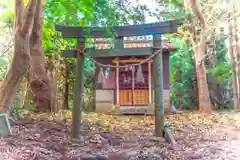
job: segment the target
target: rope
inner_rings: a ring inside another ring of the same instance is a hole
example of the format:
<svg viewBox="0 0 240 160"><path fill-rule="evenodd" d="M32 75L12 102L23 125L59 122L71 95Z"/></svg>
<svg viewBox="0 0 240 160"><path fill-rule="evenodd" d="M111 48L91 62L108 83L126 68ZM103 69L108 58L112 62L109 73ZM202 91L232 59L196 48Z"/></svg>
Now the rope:
<svg viewBox="0 0 240 160"><path fill-rule="evenodd" d="M162 49L160 49L155 52L150 56L144 60L140 62L132 64L118 65L116 65L104 64L97 61L93 58L85 54L84 52L86 49L85 47L84 50L81 52L80 50L76 51L78 52L79 55L79 53L82 54L92 61L100 67L105 68L109 67L112 68L120 68L131 67L131 66L133 67L138 66L147 62L157 55L157 54L162 53Z"/></svg>

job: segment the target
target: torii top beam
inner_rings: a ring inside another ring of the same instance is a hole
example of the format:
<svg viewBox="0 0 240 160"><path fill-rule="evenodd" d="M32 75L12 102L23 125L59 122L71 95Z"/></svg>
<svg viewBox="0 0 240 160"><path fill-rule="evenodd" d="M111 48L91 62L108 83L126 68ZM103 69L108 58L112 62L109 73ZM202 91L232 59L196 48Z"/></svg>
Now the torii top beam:
<svg viewBox="0 0 240 160"><path fill-rule="evenodd" d="M136 25L132 25L124 26L113 27L112 30L114 33L116 37L120 37L139 36L150 35L159 34L163 34L176 32L178 27L182 24L181 20L173 20L169 21L153 23L152 23ZM92 38L106 38L111 36L105 31L109 31L109 29L102 27L85 27L67 26L55 25L55 29L58 31L62 32L63 37L66 38L84 38L86 33L87 33L87 37Z"/></svg>

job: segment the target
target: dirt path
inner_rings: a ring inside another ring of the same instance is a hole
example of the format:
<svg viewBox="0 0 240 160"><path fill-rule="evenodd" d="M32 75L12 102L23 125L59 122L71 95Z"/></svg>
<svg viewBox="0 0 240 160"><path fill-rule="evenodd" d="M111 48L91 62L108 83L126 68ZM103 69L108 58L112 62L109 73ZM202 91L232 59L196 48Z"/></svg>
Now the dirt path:
<svg viewBox="0 0 240 160"><path fill-rule="evenodd" d="M220 160L236 160L240 159L240 118L240 114L221 113L205 116L195 113L187 113L189 114L174 115L166 118L172 127L177 142L177 146L172 146L166 143L164 139L155 137L153 135L154 122L152 117L136 116L115 116L92 114L84 115L84 120L82 130L84 143L80 143L71 139L70 134L69 115L66 115L64 124L63 119L59 120L60 115L51 116L47 115L39 117L35 116L36 120L32 120L21 124L17 124L13 126L13 135L9 137L0 140L0 158L11 160L20 159L32 160L37 159L55 160L60 159L65 160L84 159L90 158L94 159L117 160L125 160L127 156L136 156L132 159L147 159L164 159L175 160L194 159L205 160L209 159ZM56 120L46 120L46 117L50 118Z"/></svg>
<svg viewBox="0 0 240 160"><path fill-rule="evenodd" d="M200 159L204 160L211 159L218 160L216 159L239 160L240 158L240 138L239 117L238 119L239 114L227 114L221 113L223 114L217 114L210 116L206 117L196 116L197 120L193 120L189 125L193 127L184 127L188 129L183 132L184 138L185 139L177 141L183 145L180 145L186 149L179 154L183 155L187 159ZM182 133L178 130L175 134L176 138ZM185 125L189 126L187 123Z"/></svg>

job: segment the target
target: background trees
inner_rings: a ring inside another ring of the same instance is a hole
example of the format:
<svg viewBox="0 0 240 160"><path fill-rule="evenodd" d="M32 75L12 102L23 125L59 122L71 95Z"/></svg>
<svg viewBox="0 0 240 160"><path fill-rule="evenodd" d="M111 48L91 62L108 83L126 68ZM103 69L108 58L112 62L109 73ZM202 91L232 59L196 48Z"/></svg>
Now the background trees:
<svg viewBox="0 0 240 160"><path fill-rule="evenodd" d="M24 78L20 86L17 98L20 102L18 106L32 106L32 102L38 110L57 110L61 108L70 108L73 97L71 90L73 89L74 69L74 59L62 58L60 51L75 46L77 42L70 40L63 40L54 29L54 24L89 26L105 26L109 27L131 23L143 23L148 15L158 19L183 18L185 22L184 28L180 28L178 34L164 35L181 49L172 53L171 58L171 97L176 106L182 108L194 108L199 106L201 110L205 110L209 111L211 107L216 108L228 108L234 104L232 98L234 88L235 97L240 97L236 95L238 83L232 87L235 68L234 62L238 63L235 52L236 27L236 23L232 24L233 40L228 48L228 21L237 19L238 13L233 13L232 4L229 6L227 0L218 1L166 0L155 1L160 6L155 10L150 10L148 5L139 5L135 6L128 1L110 0L112 1L101 0L95 1L91 0L81 1L74 0L70 2L65 0L45 0L42 14L41 28L34 24L34 37L31 46L38 44L43 43L43 50L40 48L36 51L31 52L30 56L33 61L30 61L37 66L30 65L30 75L29 80L24 73ZM85 86L86 108L90 109L94 103L94 88L93 79L94 65L90 60L86 59L85 68L86 75ZM7 37L10 42L13 28L13 12L12 1L6 1L2 8L3 13L0 17L3 22L2 28L8 32ZM0 57L0 64L1 70L0 78L4 76L9 63L7 58L12 59L11 51L13 44L6 40L0 49L2 54L7 48L6 57ZM204 18L204 25L201 17L197 16L193 9L197 7ZM45 100L40 98L43 92L48 92L47 97L52 97L51 103L47 98ZM41 76L37 76L35 70L39 70L41 68ZM38 56L42 57L40 61L33 62ZM234 2L236 9L240 5ZM164 14L162 14L163 5L165 7ZM231 49L230 45L234 54L229 54ZM44 90L51 87L51 91ZM45 83L42 87L40 81ZM39 85L43 90L38 90ZM31 1L25 1L25 5ZM43 52L45 56L45 61L43 58ZM235 99L235 106L238 105ZM202 52L199 57L199 51ZM32 53L36 54L33 57ZM238 69L235 73L238 74ZM92 41L86 40L90 43ZM31 87L25 87L30 85ZM67 103L68 99L70 103Z"/></svg>

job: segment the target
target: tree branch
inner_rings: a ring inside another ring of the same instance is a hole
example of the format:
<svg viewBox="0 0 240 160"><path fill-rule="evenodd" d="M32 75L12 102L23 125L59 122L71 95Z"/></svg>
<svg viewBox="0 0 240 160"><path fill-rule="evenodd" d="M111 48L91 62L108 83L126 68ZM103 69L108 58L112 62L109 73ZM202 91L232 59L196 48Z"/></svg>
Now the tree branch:
<svg viewBox="0 0 240 160"><path fill-rule="evenodd" d="M193 24L184 24L184 28L188 30L190 33L190 34L191 40L190 38L192 45L196 45L197 41L196 43L196 30Z"/></svg>
<svg viewBox="0 0 240 160"><path fill-rule="evenodd" d="M192 9L193 14L197 17L198 17L199 21L200 19L200 24L202 27L202 29L205 29L206 27L206 23L204 17L199 8L197 5L197 4L196 0L190 0L190 5Z"/></svg>
<svg viewBox="0 0 240 160"><path fill-rule="evenodd" d="M14 44L10 44L4 51L0 53L0 57L4 55L6 53L12 48L13 48Z"/></svg>
<svg viewBox="0 0 240 160"><path fill-rule="evenodd" d="M38 40L39 41L41 41L41 20L42 6L43 8L42 4L42 0L38 0L37 4L36 9L34 20L33 27L31 35L31 42L29 43L35 44L39 44Z"/></svg>
<svg viewBox="0 0 240 160"><path fill-rule="evenodd" d="M15 8L14 15L15 23L15 27L20 26L22 25L23 21L23 17L24 5L24 1L22 0L15 0L15 6L14 10Z"/></svg>
<svg viewBox="0 0 240 160"><path fill-rule="evenodd" d="M24 22L21 29L24 35L25 35L29 34L33 26L36 9L37 3L38 0L29 0L28 4L25 10L24 21Z"/></svg>

